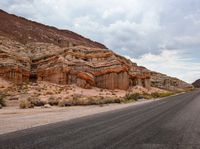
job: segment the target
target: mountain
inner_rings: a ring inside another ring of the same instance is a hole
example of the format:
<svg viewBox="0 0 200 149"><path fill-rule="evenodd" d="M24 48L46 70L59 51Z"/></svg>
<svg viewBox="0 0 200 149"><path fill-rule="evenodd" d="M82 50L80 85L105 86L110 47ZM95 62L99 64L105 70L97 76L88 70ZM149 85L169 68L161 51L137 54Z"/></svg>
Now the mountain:
<svg viewBox="0 0 200 149"><path fill-rule="evenodd" d="M197 80L193 83L191 84L196 88L200 88L200 79Z"/></svg>
<svg viewBox="0 0 200 149"><path fill-rule="evenodd" d="M144 67L142 67L119 55L110 50L104 45L67 30L61 30L22 18L5 12L1 10L0 15L0 77L20 85L20 84L40 81L44 81L59 84L67 85L75 84L80 87L85 88L90 88L95 87L109 89L116 89L127 90L135 86L142 86L145 88L155 87L170 90L183 89L191 87L191 85L178 79L159 73L150 71Z"/></svg>

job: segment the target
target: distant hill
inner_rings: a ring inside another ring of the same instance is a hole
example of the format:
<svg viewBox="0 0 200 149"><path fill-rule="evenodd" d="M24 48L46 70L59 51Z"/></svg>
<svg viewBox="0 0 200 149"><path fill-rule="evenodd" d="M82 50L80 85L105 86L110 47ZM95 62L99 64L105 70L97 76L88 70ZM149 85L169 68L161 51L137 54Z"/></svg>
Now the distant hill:
<svg viewBox="0 0 200 149"><path fill-rule="evenodd" d="M199 79L195 81L192 85L196 88L200 88L200 79Z"/></svg>

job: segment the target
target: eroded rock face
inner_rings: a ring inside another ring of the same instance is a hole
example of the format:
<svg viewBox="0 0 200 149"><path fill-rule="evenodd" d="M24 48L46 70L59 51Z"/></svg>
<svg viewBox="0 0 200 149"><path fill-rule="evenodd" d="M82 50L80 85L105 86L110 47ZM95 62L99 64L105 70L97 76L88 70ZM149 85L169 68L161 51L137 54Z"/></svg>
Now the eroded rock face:
<svg viewBox="0 0 200 149"><path fill-rule="evenodd" d="M112 89L121 89L125 90L132 86L139 85L144 85L149 83L145 80L150 80L150 77L147 73L145 76L144 72L140 71L138 65L133 65L130 61L120 57L111 51L106 49L83 47L85 46L77 46L75 47L65 48L60 50L59 54L52 55L45 59L40 59L34 60L34 65L37 65L37 74L39 80L48 81L55 83L64 84L76 84L81 87L86 88L90 88L93 86L101 88ZM131 70L134 66L137 71L134 71L135 75L135 79L140 79L137 77L142 77L145 83L137 84L139 83L132 84L130 83L132 74ZM150 82L149 84L150 87Z"/></svg>
<svg viewBox="0 0 200 149"><path fill-rule="evenodd" d="M96 87L110 89L119 89L126 90L137 85L149 88L152 86L167 89L171 89L179 87L182 88L186 87L188 84L175 78L172 78L165 75L149 71L148 69L141 67L127 59L109 50L102 44L92 41L70 31L59 30L55 28L50 27L8 14L0 10L0 77L11 81L21 85L24 82L46 81L58 84L75 84L83 88L87 88Z"/></svg>
<svg viewBox="0 0 200 149"><path fill-rule="evenodd" d="M16 84L20 84L23 82L27 82L29 81L30 69L30 59L27 55L23 50L25 50L24 46L19 43L8 39L3 37L0 37L0 77L2 77L6 79L16 83Z"/></svg>
<svg viewBox="0 0 200 149"><path fill-rule="evenodd" d="M194 87L192 85L185 82L176 78L172 77L170 77L166 75L159 73L155 72L151 72L151 84L153 87L157 87L158 88L170 90L185 89L190 89Z"/></svg>

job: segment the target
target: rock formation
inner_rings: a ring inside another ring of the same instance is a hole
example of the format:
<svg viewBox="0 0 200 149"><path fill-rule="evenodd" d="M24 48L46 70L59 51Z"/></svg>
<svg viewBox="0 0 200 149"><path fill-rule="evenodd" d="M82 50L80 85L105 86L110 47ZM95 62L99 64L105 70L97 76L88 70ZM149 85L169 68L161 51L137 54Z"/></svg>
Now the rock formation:
<svg viewBox="0 0 200 149"><path fill-rule="evenodd" d="M90 40L70 31L64 30L60 30L21 18L7 13L0 10L0 77L9 80L18 84L40 81L46 81L58 84L75 84L83 88L87 88L96 87L110 89L119 89L126 90L137 85L142 86L146 88L155 87L172 90L176 88L186 88L191 86L181 80L164 75L159 73L153 72L143 67L141 67L127 59L121 56L116 54L101 44Z"/></svg>
<svg viewBox="0 0 200 149"><path fill-rule="evenodd" d="M193 83L191 84L196 88L200 88L200 79L197 80Z"/></svg>
<svg viewBox="0 0 200 149"><path fill-rule="evenodd" d="M151 75L151 86L154 87L155 87L168 90L186 89L194 88L193 87L192 85L187 83L183 81L178 79L178 78L167 76L167 75L156 72L153 72L152 70Z"/></svg>

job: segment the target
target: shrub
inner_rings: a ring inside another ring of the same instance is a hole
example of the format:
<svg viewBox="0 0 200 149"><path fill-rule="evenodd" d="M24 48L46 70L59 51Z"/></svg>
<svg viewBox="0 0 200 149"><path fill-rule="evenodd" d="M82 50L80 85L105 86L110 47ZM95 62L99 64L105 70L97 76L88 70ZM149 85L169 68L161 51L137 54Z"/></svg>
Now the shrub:
<svg viewBox="0 0 200 149"><path fill-rule="evenodd" d="M171 92L162 93L154 92L156 93L153 93L150 95L154 98L158 98L167 97L173 95L173 93Z"/></svg>
<svg viewBox="0 0 200 149"><path fill-rule="evenodd" d="M86 97L78 98L74 98L64 99L59 101L58 106L63 107L67 106L80 105L100 105L112 103L121 103L123 100L123 98L111 97L105 97L97 96L94 96L90 97Z"/></svg>
<svg viewBox="0 0 200 149"><path fill-rule="evenodd" d="M35 106L44 106L46 103L47 102L41 101L42 100L36 97L31 97L30 99L29 97L29 101Z"/></svg>
<svg viewBox="0 0 200 149"><path fill-rule="evenodd" d="M58 106L63 107L67 106L71 106L74 105L73 100L74 99L62 99L64 100L60 100L58 103Z"/></svg>
<svg viewBox="0 0 200 149"><path fill-rule="evenodd" d="M65 100L61 100L60 102L59 100L58 106L61 107L65 107L66 105L65 104Z"/></svg>
<svg viewBox="0 0 200 149"><path fill-rule="evenodd" d="M144 99L152 99L153 98L151 94L145 93L141 95Z"/></svg>
<svg viewBox="0 0 200 149"><path fill-rule="evenodd" d="M19 106L21 109L34 108L34 103L33 105L29 99L23 99L25 100L20 100L20 102Z"/></svg>
<svg viewBox="0 0 200 149"><path fill-rule="evenodd" d="M49 96L48 103L49 104L52 106L58 105L60 99L52 96L50 98Z"/></svg>
<svg viewBox="0 0 200 149"><path fill-rule="evenodd" d="M6 106L5 97L4 95L0 95L0 105L2 106Z"/></svg>
<svg viewBox="0 0 200 149"><path fill-rule="evenodd" d="M136 93L131 93L133 94L127 93L125 96L125 100L130 101L128 100L133 100L137 101L139 99L144 98L140 95L142 94Z"/></svg>

